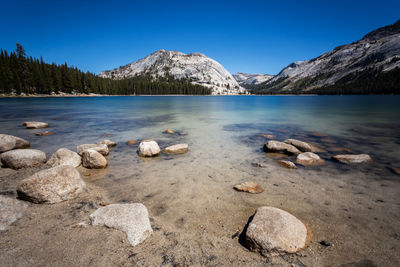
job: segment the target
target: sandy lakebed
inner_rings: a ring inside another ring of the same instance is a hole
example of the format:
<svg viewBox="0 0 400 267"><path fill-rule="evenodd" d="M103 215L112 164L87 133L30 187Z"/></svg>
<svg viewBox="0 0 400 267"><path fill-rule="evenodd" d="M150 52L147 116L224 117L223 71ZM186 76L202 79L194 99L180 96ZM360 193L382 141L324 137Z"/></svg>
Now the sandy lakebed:
<svg viewBox="0 0 400 267"><path fill-rule="evenodd" d="M58 148L66 147L76 152L76 145L110 139L118 143L108 156L108 168L101 170L78 169L87 186L86 190L74 199L51 205L26 202L28 206L23 216L0 233L0 261L3 266L268 266L399 266L400 244L400 177L389 169L399 165L400 123L395 119L399 109L387 98L376 105L373 115L364 113L362 105L338 110L334 117L328 104L309 109L311 97L275 98L260 97L214 98L155 98L151 99L78 98L63 102L59 99L16 99L6 108L1 108L0 125L3 133L15 135L31 141L31 148L43 150L49 158ZM248 250L243 244L242 233L250 217L260 206L271 206L286 210L298 218L312 230L312 240L306 248L296 253L267 258ZM147 208L154 233L142 243L133 247L123 232L110 228L78 224L82 222L89 224L89 215L106 203L131 203L142 202ZM266 134L274 135L274 141L294 138L318 145L326 151L317 154L326 161L323 165L285 169L276 163L277 157L294 161L296 157L264 153L261 148L268 141ZM189 152L182 155L163 155L153 158L140 158L136 153L138 145L127 145L129 139L142 139L154 138L162 148L179 143L189 143ZM16 198L16 186L23 179L47 167L16 169L0 168L0 195ZM367 153L372 157L373 163L346 165L332 161L331 157L343 148L356 154ZM35 136L43 130L28 130L21 126L21 122L34 119L51 123L46 130L55 132L49 136ZM252 194L233 190L233 186L246 181L255 181L264 188L264 193ZM161 133L169 127L177 132L187 131L188 135ZM300 101L307 101L300 109Z"/></svg>

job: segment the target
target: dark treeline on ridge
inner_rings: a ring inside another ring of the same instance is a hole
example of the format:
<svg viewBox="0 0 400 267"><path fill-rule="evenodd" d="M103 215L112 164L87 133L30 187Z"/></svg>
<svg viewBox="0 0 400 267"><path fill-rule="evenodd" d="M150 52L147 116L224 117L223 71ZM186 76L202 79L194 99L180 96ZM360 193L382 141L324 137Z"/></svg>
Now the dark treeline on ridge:
<svg viewBox="0 0 400 267"><path fill-rule="evenodd" d="M201 95L210 94L211 90L207 87L191 84L189 80L177 79L171 76L161 77L154 79L148 75L144 75L122 80L114 80L100 77L90 72L82 72L78 68L69 66L65 63L61 65L45 63L42 58L38 59L27 56L22 46L18 43L16 51L9 53L5 50L1 49L0 56L0 93L7 94L19 94L23 93L28 94L51 94L61 92L71 94L69 93L123 95L129 95L133 94L140 95L187 94L196 95Z"/></svg>

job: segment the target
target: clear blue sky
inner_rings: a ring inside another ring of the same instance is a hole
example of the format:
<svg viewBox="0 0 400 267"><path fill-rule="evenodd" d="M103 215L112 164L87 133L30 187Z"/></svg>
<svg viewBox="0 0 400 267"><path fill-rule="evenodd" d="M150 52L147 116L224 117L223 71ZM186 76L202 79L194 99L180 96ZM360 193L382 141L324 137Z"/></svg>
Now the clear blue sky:
<svg viewBox="0 0 400 267"><path fill-rule="evenodd" d="M83 1L39 1L0 0L0 48L13 50L16 42L21 43L28 54L37 57L43 56L46 61L60 63L66 62L83 70L97 73L102 70L114 68L142 58L148 54L160 49L181 51L185 53L200 52L218 61L230 72L266 73L275 74L292 62L313 58L336 47L359 39L371 30L393 23L400 18L400 0L360 1L266 1L234 1L203 0L199 1Z"/></svg>

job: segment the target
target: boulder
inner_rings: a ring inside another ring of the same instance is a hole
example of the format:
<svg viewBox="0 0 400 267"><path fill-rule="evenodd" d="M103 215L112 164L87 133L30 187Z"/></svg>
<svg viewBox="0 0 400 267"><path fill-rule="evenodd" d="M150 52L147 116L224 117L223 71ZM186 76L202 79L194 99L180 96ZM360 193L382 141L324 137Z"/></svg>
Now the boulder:
<svg viewBox="0 0 400 267"><path fill-rule="evenodd" d="M342 163L348 164L352 164L363 163L372 162L372 161L371 157L367 154L348 154L344 155L336 155L331 158Z"/></svg>
<svg viewBox="0 0 400 267"><path fill-rule="evenodd" d="M101 144L107 145L108 148L115 147L117 145L116 142L114 142L110 140L106 139L107 140L103 140L97 143L97 145L103 145Z"/></svg>
<svg viewBox="0 0 400 267"><path fill-rule="evenodd" d="M296 162L304 166L310 166L319 165L325 162L324 161L324 160L320 158L317 154L310 152L305 152L298 155L297 154Z"/></svg>
<svg viewBox="0 0 400 267"><path fill-rule="evenodd" d="M234 189L238 191L248 192L254 194L260 193L264 192L264 189L257 183L253 181L248 181L234 186Z"/></svg>
<svg viewBox="0 0 400 267"><path fill-rule="evenodd" d="M91 149L87 149L89 150L85 150L82 154L82 163L83 167L91 169L97 169L106 168L107 166L107 161L105 157L95 150Z"/></svg>
<svg viewBox="0 0 400 267"><path fill-rule="evenodd" d="M278 160L277 163L282 167L290 169L296 169L297 167L293 162L286 160Z"/></svg>
<svg viewBox="0 0 400 267"><path fill-rule="evenodd" d="M130 145L135 145L137 142L137 140L133 139L132 140L128 140L127 144Z"/></svg>
<svg viewBox="0 0 400 267"><path fill-rule="evenodd" d="M160 154L161 150L156 141L152 140L144 140L139 144L138 151L139 156L144 157L150 157L157 156Z"/></svg>
<svg viewBox="0 0 400 267"><path fill-rule="evenodd" d="M142 242L151 235L153 231L149 221L147 208L141 203L135 203L131 204L111 204L100 208L90 215L91 224L95 226L104 226L110 228L114 228L122 231L126 233L128 239L132 246L135 246Z"/></svg>
<svg viewBox="0 0 400 267"><path fill-rule="evenodd" d="M49 131L46 131L38 133L34 134L37 136L47 136L55 134L54 133Z"/></svg>
<svg viewBox="0 0 400 267"><path fill-rule="evenodd" d="M175 145L170 146L166 148L165 148L164 152L168 154L183 154L188 152L188 144L177 144Z"/></svg>
<svg viewBox="0 0 400 267"><path fill-rule="evenodd" d="M9 168L16 169L32 167L38 166L46 162L46 154L42 151L34 149L15 149L1 154L1 161L4 166Z"/></svg>
<svg viewBox="0 0 400 267"><path fill-rule="evenodd" d="M63 201L77 197L83 190L86 186L79 173L73 166L65 165L61 165L55 167L37 172L28 178L21 181L17 188L17 191L19 198L36 203L46 203L50 204Z"/></svg>
<svg viewBox="0 0 400 267"><path fill-rule="evenodd" d="M27 148L31 145L30 144L28 141L18 137L10 135L4 134L0 134L0 153L1 153L14 149L18 149Z"/></svg>
<svg viewBox="0 0 400 267"><path fill-rule="evenodd" d="M49 127L49 124L48 123L33 121L27 121L29 122L24 122L23 125L26 126L27 129L36 129Z"/></svg>
<svg viewBox="0 0 400 267"><path fill-rule="evenodd" d="M294 146L283 142L275 141L271 140L273 141L268 141L264 146L264 150L265 152L282 153L290 155L296 154L300 154L301 152Z"/></svg>
<svg viewBox="0 0 400 267"><path fill-rule="evenodd" d="M265 256L274 256L289 253L294 253L305 247L307 243L309 235L308 234L307 227L298 219L296 217L285 211L277 208L265 206L257 209L253 219L249 224L245 234L245 241L248 248L252 251L259 252Z"/></svg>
<svg viewBox="0 0 400 267"><path fill-rule="evenodd" d="M163 133L169 134L173 134L175 132L173 130L169 129L165 130Z"/></svg>
<svg viewBox="0 0 400 267"><path fill-rule="evenodd" d="M66 148L60 148L53 154L47 162L49 166L53 167L61 165L69 165L75 167L77 167L81 165L81 158L77 153L70 150Z"/></svg>
<svg viewBox="0 0 400 267"><path fill-rule="evenodd" d="M107 156L109 153L109 149L107 145L105 144L83 144L78 146L77 145L77 150L78 154L82 156L82 153L86 150L90 149L95 150L104 156Z"/></svg>
<svg viewBox="0 0 400 267"><path fill-rule="evenodd" d="M284 143L290 144L294 146L298 149L303 152L312 152L312 148L311 145L305 142L295 139L288 139L284 140Z"/></svg>
<svg viewBox="0 0 400 267"><path fill-rule="evenodd" d="M27 204L22 201L12 198L0 195L0 231L6 230L7 227L19 218L22 217L27 207Z"/></svg>

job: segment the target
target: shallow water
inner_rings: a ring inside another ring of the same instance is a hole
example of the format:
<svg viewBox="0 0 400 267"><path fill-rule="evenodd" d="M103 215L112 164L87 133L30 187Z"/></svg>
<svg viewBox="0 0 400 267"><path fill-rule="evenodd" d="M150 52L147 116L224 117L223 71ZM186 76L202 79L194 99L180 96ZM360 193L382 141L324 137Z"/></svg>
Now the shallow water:
<svg viewBox="0 0 400 267"><path fill-rule="evenodd" d="M305 254L310 253L317 258L300 259L302 263L314 266L330 264L333 258L337 264L368 259L379 264L394 263L399 251L400 179L388 167L400 167L400 96L172 96L136 97L50 98L0 99L0 132L25 138L31 142L31 147L43 150L49 156L62 146L76 151L76 145L110 139L118 143L109 156L109 166L105 171L93 173L84 177L87 182L104 189L110 202L142 202L148 207L153 226L164 233L173 233L173 237L157 241L164 247L164 255L156 255L160 259L166 255L186 264L203 264L201 258L213 256L211 262L220 265L225 253L236 254L228 257L232 263L243 263L242 258L248 259L248 264L260 263L263 259L244 249L231 235L243 227L256 208L263 205L277 206L291 212L301 219L314 231L314 243ZM325 165L288 171L278 166L274 159L262 152L262 146L268 140L262 134L272 134L279 140L294 138L313 143L327 150L319 155L327 161ZM131 139L142 140L151 138L157 140L161 148L178 143L189 143L189 153L182 155L162 155L158 158L146 159L139 158L136 153L137 145L129 146L125 143ZM375 163L356 166L348 166L331 161L330 157L337 153L336 148L346 148L355 153L369 153ZM255 195L233 191L233 185L252 179L264 187L265 193ZM21 123L31 120L49 122L51 128L27 131ZM337 243L335 249L320 255L318 243L321 238ZM166 129L189 132L185 136L161 133ZM151 240L136 249L145 255L147 246L156 246ZM35 133L46 130L52 131L55 135L38 137ZM140 258L138 262L144 264L160 264L155 260ZM376 248L373 252L366 250L368 242ZM252 163L264 164L265 168L254 167ZM200 248L204 250L202 255L197 253Z"/></svg>

